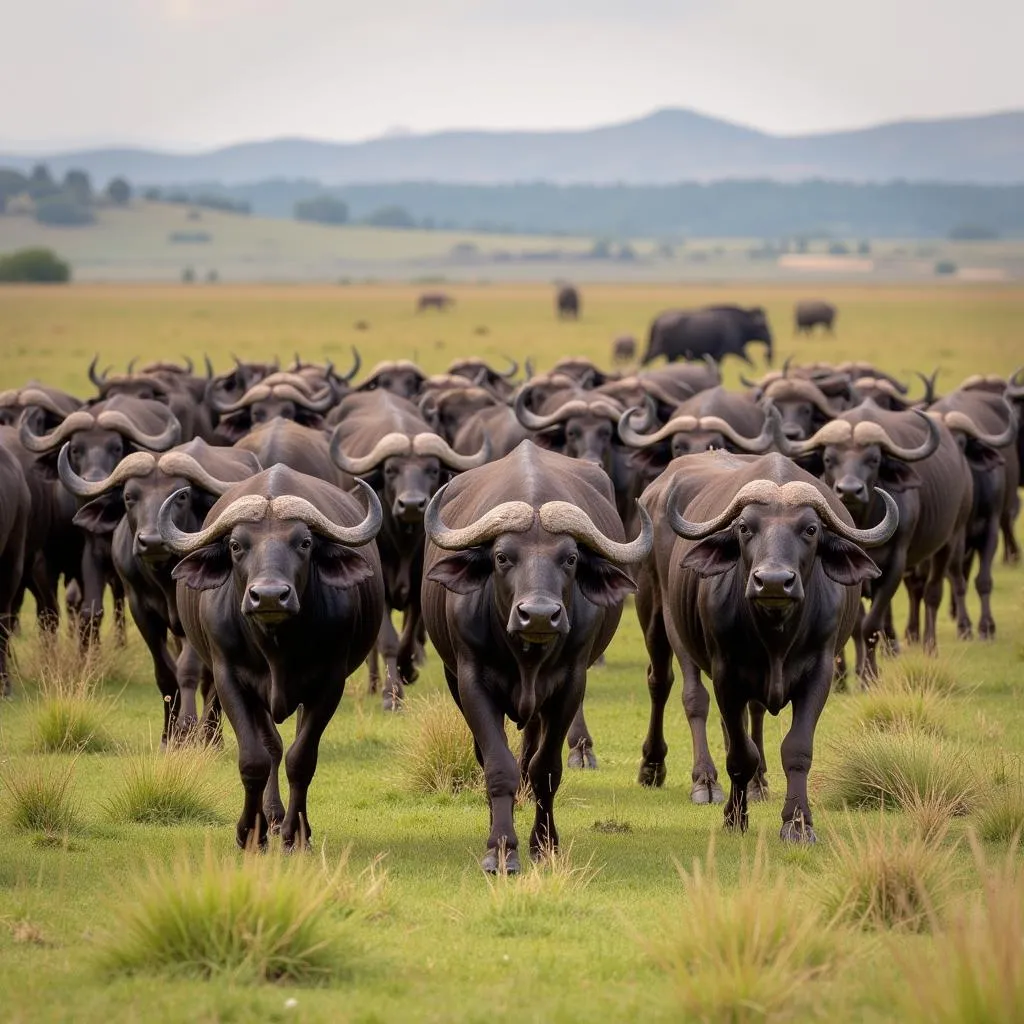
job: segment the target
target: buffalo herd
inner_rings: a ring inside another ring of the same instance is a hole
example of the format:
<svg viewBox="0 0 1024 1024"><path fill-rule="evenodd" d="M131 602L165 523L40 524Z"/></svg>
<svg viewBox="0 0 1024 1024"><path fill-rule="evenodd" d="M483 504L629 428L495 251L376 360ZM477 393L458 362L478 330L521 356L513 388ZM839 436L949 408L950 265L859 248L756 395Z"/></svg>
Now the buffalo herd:
<svg viewBox="0 0 1024 1024"><path fill-rule="evenodd" d="M568 766L597 768L597 747L583 716L587 674L610 644L631 593L647 650L650 723L643 745L638 782L657 787L666 780L665 708L678 662L692 743L692 802L724 804L726 826L745 829L748 803L768 790L763 721L791 704L794 720L780 748L786 784L781 837L798 843L815 840L807 783L816 724L831 690L846 674L844 647L853 638L856 675L867 685L878 673L878 655L917 641L935 652L937 616L947 585L960 638L976 632L966 586L973 573L980 605L976 634L993 637L992 569L1001 537L1008 562L1020 558L1014 532L1024 447L1018 423L1024 408L1024 375L971 377L940 396L932 374L919 398L900 377L864 363L785 365L731 391L721 386L720 360L756 341L772 356L772 338L763 309L719 306L657 316L637 372L609 372L585 358L566 357L542 373L465 358L435 376L407 359L383 362L361 376L359 355L345 372L328 364L236 362L225 372L160 362L114 374L88 367L94 393L82 399L36 382L0 394L0 682L8 694L7 648L28 590L44 632L58 628L60 587L83 650L99 642L107 590L113 599L116 642L130 613L152 656L164 744L220 741L224 714L235 732L244 802L236 831L239 846L262 847L273 830L288 848L310 842L307 796L323 735L349 678L364 663L385 710L399 711L431 644L473 738L491 812L483 868L514 871L520 864L513 812L519 787L528 786L537 807L528 848L533 857L558 844L554 805L568 739ZM728 788L721 782L706 737L710 697L703 678L710 678L726 736ZM891 602L901 584L910 596L910 621L898 637ZM506 741L506 718L523 730L518 761ZM296 738L285 754L278 726L295 714ZM283 759L289 790L286 806L277 780Z"/></svg>

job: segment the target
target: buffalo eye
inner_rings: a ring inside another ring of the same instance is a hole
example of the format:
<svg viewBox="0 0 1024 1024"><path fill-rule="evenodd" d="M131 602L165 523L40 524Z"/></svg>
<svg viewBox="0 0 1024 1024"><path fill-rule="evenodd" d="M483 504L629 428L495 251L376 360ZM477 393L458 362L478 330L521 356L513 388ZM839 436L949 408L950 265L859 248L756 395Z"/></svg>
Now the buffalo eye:
<svg viewBox="0 0 1024 1024"><path fill-rule="evenodd" d="M500 568L506 568L511 564L510 560L506 554L502 552L497 552L495 555L495 563Z"/></svg>
<svg viewBox="0 0 1024 1024"><path fill-rule="evenodd" d="M738 532L741 537L748 537L752 534L750 528L744 521L740 521L737 528Z"/></svg>
<svg viewBox="0 0 1024 1024"><path fill-rule="evenodd" d="M304 551L308 551L312 546L312 539L309 537L304 537L300 543L300 549Z"/></svg>
<svg viewBox="0 0 1024 1024"><path fill-rule="evenodd" d="M809 538L813 538L818 532L818 528L816 524L811 524L806 527L804 531L804 535Z"/></svg>
<svg viewBox="0 0 1024 1024"><path fill-rule="evenodd" d="M187 504L190 499L190 493L187 489L176 495L175 499L177 504L181 506Z"/></svg>
<svg viewBox="0 0 1024 1024"><path fill-rule="evenodd" d="M579 557L575 554L571 554L566 557L564 561L564 565L568 568L573 568L577 563Z"/></svg>
<svg viewBox="0 0 1024 1024"><path fill-rule="evenodd" d="M232 539L229 543L229 550L231 554L235 556L239 555L242 551L242 545L236 540Z"/></svg>

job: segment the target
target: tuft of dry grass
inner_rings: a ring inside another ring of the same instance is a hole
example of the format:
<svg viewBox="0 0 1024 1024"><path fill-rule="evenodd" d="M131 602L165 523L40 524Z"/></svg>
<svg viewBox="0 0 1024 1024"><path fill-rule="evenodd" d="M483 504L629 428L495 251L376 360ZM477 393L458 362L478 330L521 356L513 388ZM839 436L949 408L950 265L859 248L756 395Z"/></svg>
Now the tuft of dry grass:
<svg viewBox="0 0 1024 1024"><path fill-rule="evenodd" d="M113 675L118 654L112 640L81 650L76 627L68 630L62 622L62 627L54 634L35 634L27 642L19 644L11 674L15 682L27 693L33 693L41 699L87 700L100 699L100 691L105 680Z"/></svg>
<svg viewBox="0 0 1024 1024"><path fill-rule="evenodd" d="M945 652L941 659L926 654L917 647L905 650L899 657L886 661L879 684L882 688L893 688L921 694L929 694L940 697L948 697L974 688L964 681L962 658Z"/></svg>
<svg viewBox="0 0 1024 1024"><path fill-rule="evenodd" d="M898 672L887 671L878 682L854 699L855 715L863 727L885 732L915 730L939 736L945 734L949 701L948 693L937 689L917 689L905 677Z"/></svg>
<svg viewBox="0 0 1024 1024"><path fill-rule="evenodd" d="M929 838L919 833L906 840L900 835L899 823L880 818L864 828L851 826L845 839L834 832L830 837L828 860L816 883L820 900L828 916L865 928L892 928L913 931L926 931L935 916L944 907L958 880L954 865L956 846L944 845L945 828Z"/></svg>
<svg viewBox="0 0 1024 1024"><path fill-rule="evenodd" d="M1016 844L1024 832L1024 785L1018 782L994 789L982 800L977 816L977 830L982 839L991 842Z"/></svg>
<svg viewBox="0 0 1024 1024"><path fill-rule="evenodd" d="M74 762L64 767L36 765L27 766L19 765L13 770L7 770L0 779L7 793L7 823L16 830L39 833L48 841L58 841L80 829L78 804L73 792Z"/></svg>
<svg viewBox="0 0 1024 1024"><path fill-rule="evenodd" d="M35 721L33 744L35 751L43 753L95 753L109 750L113 745L106 723L112 703L109 699L74 696L51 696L40 699Z"/></svg>
<svg viewBox="0 0 1024 1024"><path fill-rule="evenodd" d="M483 779L482 769L476 761L471 733L460 712L451 700L439 694L409 702L407 711L411 732L403 751L400 768L403 782L414 792L423 794L438 793L454 793L479 787Z"/></svg>
<svg viewBox="0 0 1024 1024"><path fill-rule="evenodd" d="M111 819L125 823L172 825L184 823L215 824L221 821L218 804L225 788L215 773L217 753L207 747L189 746L169 749L156 753L130 755L124 761L122 786L108 802L107 809Z"/></svg>
<svg viewBox="0 0 1024 1024"><path fill-rule="evenodd" d="M752 864L744 859L737 885L726 885L719 879L715 866L715 846L712 838L704 865L696 860L690 872L678 868L687 904L665 918L657 940L649 940L650 956L671 978L683 1018L736 1024L788 1017L804 1018L811 996L806 987L829 972L838 962L839 952L834 923L823 918L818 908L794 898L791 880L769 871L764 836L758 840Z"/></svg>
<svg viewBox="0 0 1024 1024"><path fill-rule="evenodd" d="M998 866L990 867L975 836L968 834L982 883L982 893L966 898L948 910L941 922L933 915L933 944L931 955L921 956L919 951L911 957L897 946L893 953L904 966L897 998L901 1006L900 1019L925 1024L960 1024L967 1021L983 1024L1018 1024L1024 1004L1024 874L1016 841Z"/></svg>

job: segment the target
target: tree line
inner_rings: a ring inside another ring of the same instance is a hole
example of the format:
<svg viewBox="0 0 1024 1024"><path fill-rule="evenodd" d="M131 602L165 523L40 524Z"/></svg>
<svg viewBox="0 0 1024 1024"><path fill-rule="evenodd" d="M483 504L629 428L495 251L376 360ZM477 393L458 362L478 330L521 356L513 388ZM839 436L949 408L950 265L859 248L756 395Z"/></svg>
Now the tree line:
<svg viewBox="0 0 1024 1024"><path fill-rule="evenodd" d="M114 177L101 189L96 189L87 173L83 170L69 169L61 180L54 178L45 164L38 164L27 174L8 168L0 168L0 213L31 213L39 223L61 226L85 225L95 221L94 209L101 205L126 206L130 201L133 192L130 184L122 177Z"/></svg>

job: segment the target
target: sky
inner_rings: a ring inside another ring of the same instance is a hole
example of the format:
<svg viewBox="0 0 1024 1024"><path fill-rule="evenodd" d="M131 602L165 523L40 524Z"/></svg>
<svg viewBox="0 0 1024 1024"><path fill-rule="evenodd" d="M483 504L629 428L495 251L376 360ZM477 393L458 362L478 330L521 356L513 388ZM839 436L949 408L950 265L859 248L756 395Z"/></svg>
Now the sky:
<svg viewBox="0 0 1024 1024"><path fill-rule="evenodd" d="M1024 73L1019 52L1024 33L1022 0L643 0L247 0L32 0L4 11L0 46L0 148L33 151L116 144L193 151L238 141L287 136L356 141L398 129L425 132L453 128L575 128L624 121L663 107L685 107L783 135L864 126L884 121L1024 108Z"/></svg>

